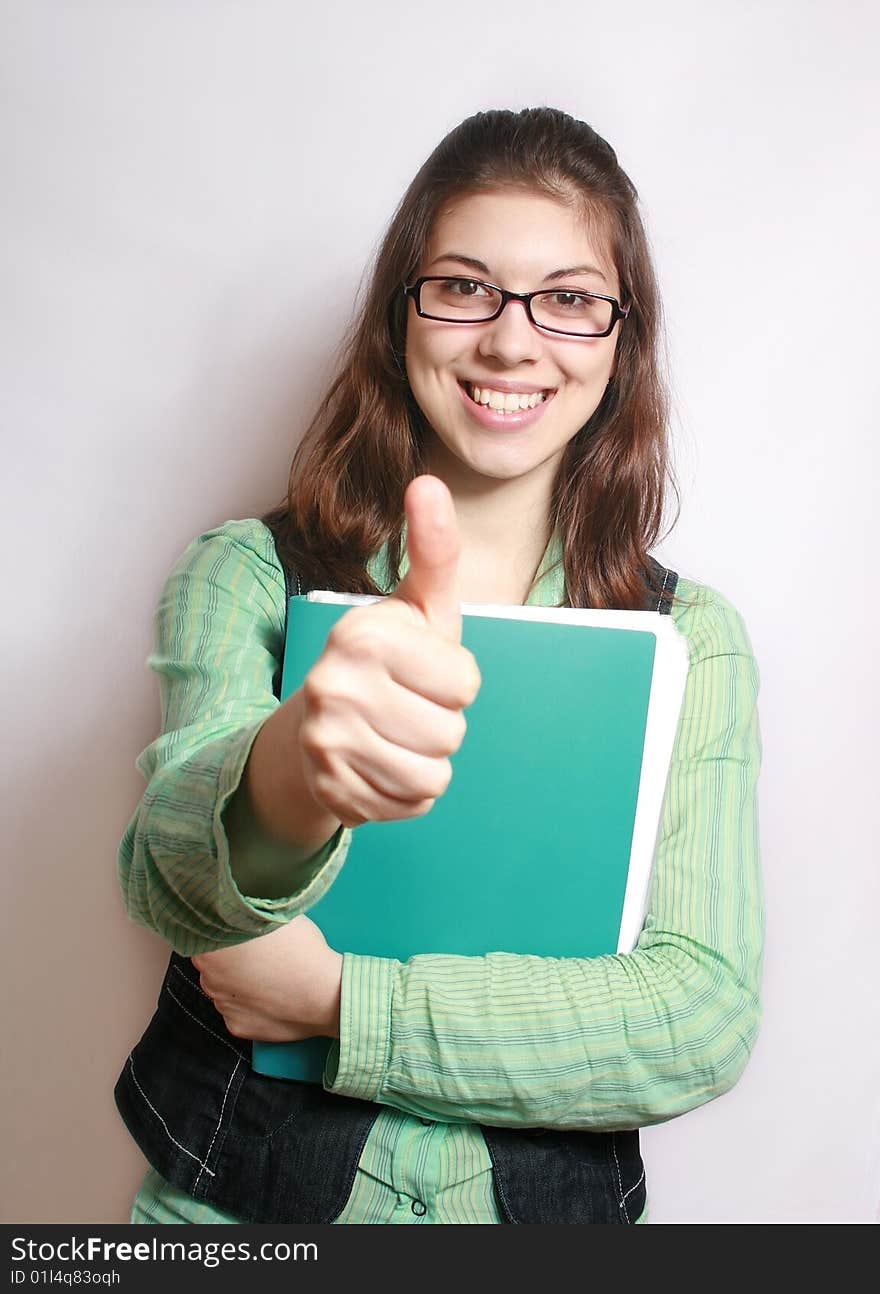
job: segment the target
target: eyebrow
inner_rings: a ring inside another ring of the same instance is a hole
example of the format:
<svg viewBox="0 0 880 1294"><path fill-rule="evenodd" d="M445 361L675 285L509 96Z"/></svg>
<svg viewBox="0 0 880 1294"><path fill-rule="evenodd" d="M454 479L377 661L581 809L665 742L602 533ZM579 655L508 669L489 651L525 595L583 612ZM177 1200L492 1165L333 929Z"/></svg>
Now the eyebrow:
<svg viewBox="0 0 880 1294"><path fill-rule="evenodd" d="M556 281L577 274L595 274L607 283L606 277L598 267L587 264L584 265L560 269L546 275L542 282ZM457 253L443 253L435 258L428 267L429 269L438 262L445 260L455 260L488 275L491 271L487 265L478 259Z"/></svg>

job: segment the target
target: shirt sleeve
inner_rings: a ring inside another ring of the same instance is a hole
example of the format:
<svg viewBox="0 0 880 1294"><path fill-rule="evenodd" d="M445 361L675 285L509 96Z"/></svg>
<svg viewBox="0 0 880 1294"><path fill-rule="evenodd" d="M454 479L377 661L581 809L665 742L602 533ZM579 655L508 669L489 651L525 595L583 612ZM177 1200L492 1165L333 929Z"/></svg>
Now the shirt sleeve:
<svg viewBox="0 0 880 1294"><path fill-rule="evenodd" d="M689 672L664 802L644 928L633 953L584 959L491 954L484 957L416 956L405 962L345 954L340 1037L328 1056L324 1086L334 1092L393 1105L416 1115L496 1125L613 1130L660 1123L723 1094L739 1079L757 1035L764 919L760 866L756 786L762 753L756 704L760 677L742 617L717 591L687 581L686 590L700 594L692 604L672 612L689 645Z"/></svg>
<svg viewBox="0 0 880 1294"><path fill-rule="evenodd" d="M134 920L159 934L183 956L206 952L264 934L312 906L326 892L345 860L352 832L342 828L310 858L269 841L255 842L264 869L266 847L275 851L280 872L291 876L291 893L272 899L245 894L249 857L232 858L224 814L239 784L252 746L261 727L278 706L272 685L280 674L287 590L270 531L257 520L233 521L199 536L190 544L169 574L155 614L155 648L147 663L160 679L161 733L141 754L136 765L149 783L118 849L118 872L126 910Z"/></svg>

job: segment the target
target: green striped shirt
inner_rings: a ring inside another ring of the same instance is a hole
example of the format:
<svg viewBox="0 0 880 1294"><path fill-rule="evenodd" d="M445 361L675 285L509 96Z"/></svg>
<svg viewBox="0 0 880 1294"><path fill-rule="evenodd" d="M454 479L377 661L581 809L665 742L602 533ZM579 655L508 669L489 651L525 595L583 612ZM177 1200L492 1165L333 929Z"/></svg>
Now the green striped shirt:
<svg viewBox="0 0 880 1294"><path fill-rule="evenodd" d="M477 1124L605 1130L642 1127L669 1119L727 1092L742 1073L758 1029L763 921L756 794L761 748L756 704L760 677L745 627L737 610L718 591L682 578L672 616L688 643L690 668L665 799L644 929L632 954L559 959L498 953L476 958L425 954L405 962L348 954L343 960L341 1034L329 1057L323 1085L330 1091L377 1102L385 1107L371 1130L342 1222L498 1222L489 1155ZM223 815L238 785L259 727L277 707L272 685L280 669L285 619L286 585L270 531L257 520L230 521L194 539L172 570L157 608L155 649L147 662L160 678L162 733L137 759L148 786L120 845L119 873L128 913L187 956L267 932L309 908L325 893L345 861L353 832L342 828L299 872L296 892L272 900L247 894L248 858L231 859ZM155 1221L230 1221L169 1187L149 1172L132 1216ZM565 600L559 541L553 537L528 604L557 606ZM378 586L390 592L384 549L369 564Z"/></svg>

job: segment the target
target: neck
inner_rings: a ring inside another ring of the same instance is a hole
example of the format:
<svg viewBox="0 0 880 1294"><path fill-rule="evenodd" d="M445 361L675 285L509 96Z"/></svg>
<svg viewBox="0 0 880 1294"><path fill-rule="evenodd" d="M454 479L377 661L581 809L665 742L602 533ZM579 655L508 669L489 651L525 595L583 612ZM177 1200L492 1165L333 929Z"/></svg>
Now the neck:
<svg viewBox="0 0 880 1294"><path fill-rule="evenodd" d="M461 570L463 601L520 603L525 600L550 538L550 504L555 464L551 464L542 479L536 473L513 479L497 479L478 476L447 453L434 453L427 469L443 479L453 496L462 540Z"/></svg>

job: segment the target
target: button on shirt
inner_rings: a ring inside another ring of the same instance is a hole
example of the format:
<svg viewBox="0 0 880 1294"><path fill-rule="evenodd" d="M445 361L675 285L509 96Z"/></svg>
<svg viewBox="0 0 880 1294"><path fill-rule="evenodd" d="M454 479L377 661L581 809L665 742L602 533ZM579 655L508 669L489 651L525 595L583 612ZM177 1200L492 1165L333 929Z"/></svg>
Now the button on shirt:
<svg viewBox="0 0 880 1294"><path fill-rule="evenodd" d="M468 1125L450 1125L411 1116L389 1108L380 1115L378 1131L369 1137L360 1161L359 1176L367 1175L373 1182L362 1180L337 1222L361 1220L410 1224L423 1223L502 1222L494 1197L491 1163L482 1135L476 1138Z"/></svg>
<svg viewBox="0 0 880 1294"><path fill-rule="evenodd" d="M536 959L496 953L480 958L417 955L406 962L348 954L343 959L340 1039L331 1050L323 1079L327 1090L380 1103L341 1222L500 1222L487 1147L477 1124L596 1129L635 1128L672 1118L726 1091L742 1073L757 1031L763 923L755 789L762 753L756 708L759 674L745 627L737 610L717 590L680 578L672 616L687 641L690 667L664 804L645 926L633 953L589 959ZM128 912L186 956L265 933L317 903L344 864L352 833L342 828L306 866L296 859L286 898L261 898L248 884L250 856L232 862L223 817L261 725L278 706L272 683L280 668L286 605L285 579L269 529L254 519L228 523L195 539L172 570L156 611L156 644L148 663L160 679L164 731L137 760L149 786L119 848L119 875ZM135 1203L133 1218L146 1221L235 1221L168 1187L151 1169ZM562 605L565 597L560 544L553 536L527 604ZM368 567L379 588L391 591L384 547ZM480 1019L478 1047L461 1022ZM187 852L164 845L180 839L185 823Z"/></svg>

